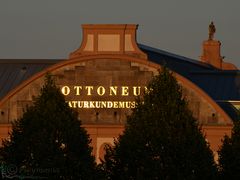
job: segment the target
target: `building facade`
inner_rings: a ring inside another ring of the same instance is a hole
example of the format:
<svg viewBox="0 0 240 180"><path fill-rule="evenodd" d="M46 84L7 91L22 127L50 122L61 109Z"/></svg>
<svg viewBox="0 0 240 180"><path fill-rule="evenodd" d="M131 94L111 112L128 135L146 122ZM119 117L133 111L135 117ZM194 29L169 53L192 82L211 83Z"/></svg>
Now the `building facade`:
<svg viewBox="0 0 240 180"><path fill-rule="evenodd" d="M11 121L21 117L24 109L27 105L31 105L33 97L37 96L42 85L43 85L44 77L47 72L51 73L66 99L67 103L78 112L83 125L87 130L92 140L93 152L95 154L97 161L103 156L105 144L112 144L114 139L123 131L126 120L126 116L131 114L131 109L135 107L135 99L139 96L143 94L146 89L147 84L163 65L167 66L174 74L178 82L183 88L183 93L186 97L189 103L189 107L201 125L213 151L216 152L221 144L221 138L226 134L230 134L233 121L237 118L235 110L239 103L240 98L239 91L240 79L238 75L239 72L235 66L229 63L225 63L220 54L221 42L211 39L203 42L203 54L200 61L190 59L157 49L142 45L137 44L136 39L136 35L137 25L130 24L110 25L83 25L83 36L80 48L70 54L67 60L0 60L0 138L8 138L8 133L11 129Z"/></svg>

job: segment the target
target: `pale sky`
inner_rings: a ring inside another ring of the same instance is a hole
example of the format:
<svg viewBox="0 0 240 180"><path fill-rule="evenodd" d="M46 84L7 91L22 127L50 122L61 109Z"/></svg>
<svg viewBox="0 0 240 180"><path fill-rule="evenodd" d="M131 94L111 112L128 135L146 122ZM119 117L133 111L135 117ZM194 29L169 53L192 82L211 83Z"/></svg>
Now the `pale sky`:
<svg viewBox="0 0 240 180"><path fill-rule="evenodd" d="M211 21L214 21L216 28L215 40L216 39L222 42L222 56L225 56L225 61L234 63L240 68L240 0L136 0L0 0L0 59L64 59L68 58L69 53L75 50L80 46L82 35L81 24L112 24L123 24L128 23L135 24L139 24L137 39L139 43L157 48L198 60L202 50L202 41L208 39L208 26Z"/></svg>

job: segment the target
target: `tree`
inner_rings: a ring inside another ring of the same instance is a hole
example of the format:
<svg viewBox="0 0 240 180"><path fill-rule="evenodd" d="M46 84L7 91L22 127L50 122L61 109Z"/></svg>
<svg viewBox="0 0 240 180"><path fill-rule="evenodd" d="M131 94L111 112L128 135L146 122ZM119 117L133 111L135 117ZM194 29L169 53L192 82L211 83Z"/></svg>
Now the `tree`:
<svg viewBox="0 0 240 180"><path fill-rule="evenodd" d="M1 154L3 163L2 170L3 176L31 177L33 178L40 177L46 177L50 179L95 179L95 162L94 158L91 154L92 149L89 145L91 141L85 129L81 127L81 123L76 112L71 109L65 101L64 97L49 74L45 79L45 83L40 92L40 95L34 99L32 106L26 108L26 110L21 118L15 121L12 125L12 131L10 135L10 140L5 140L3 143L3 147L1 150ZM10 175L9 172L9 168L12 168Z"/></svg>
<svg viewBox="0 0 240 180"><path fill-rule="evenodd" d="M218 152L219 154L219 167L220 175L221 179L240 179L240 124L239 120L235 120L233 124L233 128L232 130L231 137L225 135L223 141L222 140L223 143L221 147Z"/></svg>
<svg viewBox="0 0 240 180"><path fill-rule="evenodd" d="M172 73L165 68L163 68L159 75L155 76L148 86L148 92L144 94L143 99L138 99L136 107L127 119L124 132L115 142L112 149L109 145L106 149L106 154L102 166L106 173L107 178L112 179L214 179L216 174L216 168L212 153L206 141L196 120L192 115L188 108L187 102L183 96L181 88Z"/></svg>

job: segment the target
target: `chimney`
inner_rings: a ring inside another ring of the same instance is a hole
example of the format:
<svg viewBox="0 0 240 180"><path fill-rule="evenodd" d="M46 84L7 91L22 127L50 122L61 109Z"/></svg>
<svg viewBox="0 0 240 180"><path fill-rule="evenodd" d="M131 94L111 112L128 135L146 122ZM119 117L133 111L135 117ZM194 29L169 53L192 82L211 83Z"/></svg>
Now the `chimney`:
<svg viewBox="0 0 240 180"><path fill-rule="evenodd" d="M209 64L219 69L226 70L235 70L237 69L236 66L230 63L226 63L223 61L223 57L221 55L221 45L220 41L214 40L214 35L216 31L216 29L212 21L211 24L209 26L209 36L208 40L204 41L203 44L203 50L201 58L201 61L205 63Z"/></svg>
<svg viewBox="0 0 240 180"><path fill-rule="evenodd" d="M219 41L213 40L208 40L203 42L203 53L201 57L201 60L206 63L210 64L217 68L222 69L222 58L220 54L220 49L221 43Z"/></svg>
<svg viewBox="0 0 240 180"><path fill-rule="evenodd" d="M83 33L82 43L79 49L70 54L70 59L74 59L80 56L91 55L103 54L107 54L116 55L116 54L127 55L143 59L147 59L147 55L138 48L136 41L136 35L137 25L133 24L86 24L82 25Z"/></svg>

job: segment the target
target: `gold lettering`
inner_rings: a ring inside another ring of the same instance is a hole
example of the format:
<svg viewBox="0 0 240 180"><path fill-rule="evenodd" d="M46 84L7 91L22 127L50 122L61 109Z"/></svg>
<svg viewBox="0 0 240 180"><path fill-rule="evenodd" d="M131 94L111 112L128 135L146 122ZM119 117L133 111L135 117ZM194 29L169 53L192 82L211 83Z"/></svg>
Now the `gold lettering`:
<svg viewBox="0 0 240 180"><path fill-rule="evenodd" d="M109 92L108 96L115 96L119 95L123 96L129 96L130 94L134 96L140 96L143 91L142 90L144 87L144 92L147 93L148 93L152 90L145 87L137 86L133 86L131 90L132 90L130 93L130 88L127 86L109 86L108 88ZM84 95L91 96L93 95L93 91L95 91L95 90L94 86L73 86L73 91L74 89L75 93L76 96L83 95L84 92ZM97 95L101 96L106 95L106 87L102 86L97 86L96 89ZM71 93L72 89L71 90L69 86L63 86L61 89L62 94L65 96L69 95ZM121 88L121 93L119 94L117 89ZM83 91L84 89L86 92L86 93Z"/></svg>
<svg viewBox="0 0 240 180"><path fill-rule="evenodd" d="M128 88L127 86L122 86L122 96L128 96L129 95Z"/></svg>
<svg viewBox="0 0 240 180"><path fill-rule="evenodd" d="M110 96L114 95L112 94L117 95L117 86L110 86Z"/></svg>
<svg viewBox="0 0 240 180"><path fill-rule="evenodd" d="M89 108L88 103L88 101L84 101L84 108Z"/></svg>
<svg viewBox="0 0 240 180"><path fill-rule="evenodd" d="M90 101L90 108L95 108L94 103L94 101Z"/></svg>
<svg viewBox="0 0 240 180"><path fill-rule="evenodd" d="M76 91L75 95L80 95L80 90L82 90L82 86L74 86L74 88Z"/></svg>
<svg viewBox="0 0 240 180"><path fill-rule="evenodd" d="M87 90L87 94L88 96L92 95L93 86L86 86L85 89Z"/></svg>
<svg viewBox="0 0 240 180"><path fill-rule="evenodd" d="M119 102L119 108L125 108L124 103L125 102Z"/></svg>
<svg viewBox="0 0 240 180"><path fill-rule="evenodd" d="M135 108L136 106L136 102L132 101L134 102L131 102L131 108Z"/></svg>
<svg viewBox="0 0 240 180"><path fill-rule="evenodd" d="M101 101L101 106L102 104L101 108L106 108L106 104L107 106L106 101Z"/></svg>
<svg viewBox="0 0 240 180"><path fill-rule="evenodd" d="M109 97L118 95L121 96L128 96L130 95L134 97L135 96L139 96L144 93L149 93L153 89L149 88L140 86L132 86L131 88L127 86L111 86L107 87L110 89L106 89L106 87L102 86L97 86L95 91L95 86L63 86L61 89L61 93L65 96L71 95L70 94L73 90L76 96L83 95L91 96L96 92L98 96L103 96L105 95ZM74 100L76 101L66 101L69 107L74 108L116 108L114 109L121 108L136 108L137 104L135 101L86 101L80 101ZM121 90L121 92L117 91ZM108 93L110 94L105 94Z"/></svg>
<svg viewBox="0 0 240 180"><path fill-rule="evenodd" d="M149 94L149 91L147 87L145 85L144 89L145 89L144 93L145 91L145 94Z"/></svg>
<svg viewBox="0 0 240 180"><path fill-rule="evenodd" d="M69 107L73 108L72 107L71 101L70 100L68 103Z"/></svg>
<svg viewBox="0 0 240 180"><path fill-rule="evenodd" d="M113 105L114 103L113 108L118 108L118 103L119 102L115 101L114 100Z"/></svg>
<svg viewBox="0 0 240 180"><path fill-rule="evenodd" d="M67 86L63 86L61 90L62 94L65 96L69 95L70 92L70 88Z"/></svg>
<svg viewBox="0 0 240 180"><path fill-rule="evenodd" d="M105 93L105 88L103 86L99 86L97 89L97 91L98 95L103 96Z"/></svg>
<svg viewBox="0 0 240 180"><path fill-rule="evenodd" d="M126 102L126 108L130 108L130 102Z"/></svg>
<svg viewBox="0 0 240 180"><path fill-rule="evenodd" d="M75 108L76 108L77 101L72 101L72 107Z"/></svg>
<svg viewBox="0 0 240 180"><path fill-rule="evenodd" d="M78 101L78 108L83 108L83 102L82 101Z"/></svg>
<svg viewBox="0 0 240 180"><path fill-rule="evenodd" d="M135 85L133 88L133 92L134 96L139 96L140 94L140 88L142 87L138 86L136 87ZM137 89L138 89L138 90L137 91Z"/></svg>
<svg viewBox="0 0 240 180"><path fill-rule="evenodd" d="M107 104L107 108L112 108L113 107L113 103L110 101L108 101Z"/></svg>
<svg viewBox="0 0 240 180"><path fill-rule="evenodd" d="M100 103L101 102L97 101L94 103L96 104L96 108L100 108Z"/></svg>
<svg viewBox="0 0 240 180"><path fill-rule="evenodd" d="M68 102L69 107L74 108L136 108L136 102L134 101L66 101L67 104Z"/></svg>

